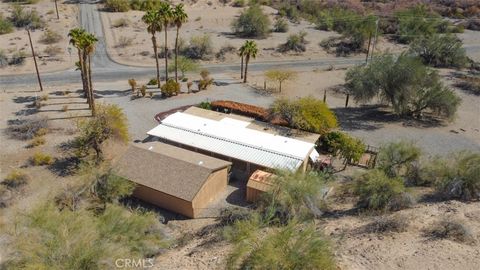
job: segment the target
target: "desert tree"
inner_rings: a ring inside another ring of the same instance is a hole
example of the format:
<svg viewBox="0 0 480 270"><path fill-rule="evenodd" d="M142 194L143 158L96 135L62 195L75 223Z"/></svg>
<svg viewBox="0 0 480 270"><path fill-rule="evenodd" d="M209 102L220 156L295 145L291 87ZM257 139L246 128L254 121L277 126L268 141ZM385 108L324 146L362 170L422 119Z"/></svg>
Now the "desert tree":
<svg viewBox="0 0 480 270"><path fill-rule="evenodd" d="M436 34L429 37L421 37L414 40L410 45L409 51L413 54L421 58L422 62L427 65L435 67L445 67L462 68L467 64L468 60L466 53L461 40L454 35L451 34L443 35Z"/></svg>
<svg viewBox="0 0 480 270"><path fill-rule="evenodd" d="M85 97L87 98L87 101L90 107L91 107L89 94L86 76L86 74L84 70L84 65L82 56L83 50L81 46L81 39L85 32L85 30L80 28L74 28L69 31L68 35L70 39L69 42L72 45L76 48L77 48L78 56L78 64L81 76L82 83Z"/></svg>
<svg viewBox="0 0 480 270"><path fill-rule="evenodd" d="M385 172L386 175L390 177L405 177L411 174L411 172L414 168L416 162L418 162L421 155L421 149L412 142L406 141L400 141L396 142L392 142L381 146L377 159L377 167Z"/></svg>
<svg viewBox="0 0 480 270"><path fill-rule="evenodd" d="M269 79L270 80L278 82L279 86L279 92L283 91L282 90L282 83L286 81L292 80L296 78L297 74L295 71L285 70L269 70L265 72L265 77Z"/></svg>
<svg viewBox="0 0 480 270"><path fill-rule="evenodd" d="M174 72L175 70L176 69L180 71L181 73L181 79L185 78L185 74L188 72L190 72L197 71L199 68L199 64L193 60L183 56L179 56L178 59L178 63L176 68L171 66L169 68L169 72Z"/></svg>
<svg viewBox="0 0 480 270"><path fill-rule="evenodd" d="M437 115L451 118L455 113L460 102L460 98L450 89L442 83L437 72L423 65L418 58L405 54L396 57L389 55L383 55L373 60L370 64L357 66L348 70L346 77L346 86L348 93L352 95L357 102L367 102L377 97L391 104L395 113L401 116L412 116L417 117L421 116L424 111L428 110Z"/></svg>
<svg viewBox="0 0 480 270"><path fill-rule="evenodd" d="M89 33L85 33L83 37L83 43L82 41L84 47L83 52L85 54L84 59L84 65L85 63L85 59L87 59L86 64L87 62L87 66L86 68L87 72L88 84L88 88L89 90L92 107L91 106L92 115L95 115L96 111L95 110L95 97L93 87L92 76L91 61L92 55L95 51L95 45L98 40L93 34Z"/></svg>
<svg viewBox="0 0 480 270"><path fill-rule="evenodd" d="M257 5L252 5L247 9L243 11L237 19L233 20L232 25L232 30L237 36L249 38L263 38L267 36L270 32L270 21L267 15L263 13L261 7Z"/></svg>
<svg viewBox="0 0 480 270"><path fill-rule="evenodd" d="M179 32L182 25L187 22L188 18L188 14L185 12L183 4L178 4L173 10L172 14L173 14L172 18L173 23L176 27L175 51L175 81L178 82L178 49Z"/></svg>
<svg viewBox="0 0 480 270"><path fill-rule="evenodd" d="M163 27L163 23L161 22L160 17L158 12L153 10L149 10L143 15L142 20L147 26L147 32L150 33L152 37L151 37L154 53L156 64L156 73L157 85L160 89L161 86L160 77L159 63L158 56L158 51L157 53L158 48L156 36L156 33L162 31Z"/></svg>
<svg viewBox="0 0 480 270"><path fill-rule="evenodd" d="M161 2L158 10L157 10L160 21L163 25L164 35L164 45L165 67L165 73L166 81L168 81L168 29L169 25L173 22L173 10L169 2Z"/></svg>
<svg viewBox="0 0 480 270"><path fill-rule="evenodd" d="M249 63L251 58L256 58L258 51L257 45L255 41L248 40L244 42L243 49L243 53L245 57L245 68L244 75L243 79L245 84L247 82L248 66Z"/></svg>

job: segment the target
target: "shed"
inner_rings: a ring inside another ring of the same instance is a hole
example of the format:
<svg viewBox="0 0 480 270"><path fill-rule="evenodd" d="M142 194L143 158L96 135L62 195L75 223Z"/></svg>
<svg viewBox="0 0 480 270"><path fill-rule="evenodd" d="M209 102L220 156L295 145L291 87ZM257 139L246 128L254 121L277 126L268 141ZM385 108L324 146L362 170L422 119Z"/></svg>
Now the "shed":
<svg viewBox="0 0 480 270"><path fill-rule="evenodd" d="M130 145L122 156L115 164L115 173L137 184L132 196L152 204L186 216L192 218L198 217L211 201L217 198L219 194L225 190L228 182L228 171L232 163L159 142L151 142L140 144Z"/></svg>
<svg viewBox="0 0 480 270"><path fill-rule="evenodd" d="M256 170L251 176L247 182L246 195L246 200L249 202L254 202L258 200L262 194L270 190L273 186L272 181L272 177L274 174L260 170Z"/></svg>

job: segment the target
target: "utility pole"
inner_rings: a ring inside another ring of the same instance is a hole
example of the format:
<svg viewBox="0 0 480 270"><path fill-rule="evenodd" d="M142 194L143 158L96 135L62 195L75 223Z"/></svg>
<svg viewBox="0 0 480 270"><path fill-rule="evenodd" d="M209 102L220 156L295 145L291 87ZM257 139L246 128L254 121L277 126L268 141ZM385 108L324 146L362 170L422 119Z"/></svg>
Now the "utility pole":
<svg viewBox="0 0 480 270"><path fill-rule="evenodd" d="M368 61L369 53L371 44L372 34L370 31L369 36L368 46L367 50L365 62L367 65Z"/></svg>
<svg viewBox="0 0 480 270"><path fill-rule="evenodd" d="M54 0L56 12L57 18L58 21L59 19L59 13L58 9L57 0Z"/></svg>
<svg viewBox="0 0 480 270"><path fill-rule="evenodd" d="M30 33L29 26L27 26L26 29L28 36L31 48L32 56L34 61L37 77L40 89L40 91L43 91L43 89L39 72L37 63L34 49Z"/></svg>
<svg viewBox="0 0 480 270"><path fill-rule="evenodd" d="M375 33L374 42L372 48L371 57L371 61L373 58L374 52L377 41L378 35L378 28L379 20L377 17L376 24Z"/></svg>

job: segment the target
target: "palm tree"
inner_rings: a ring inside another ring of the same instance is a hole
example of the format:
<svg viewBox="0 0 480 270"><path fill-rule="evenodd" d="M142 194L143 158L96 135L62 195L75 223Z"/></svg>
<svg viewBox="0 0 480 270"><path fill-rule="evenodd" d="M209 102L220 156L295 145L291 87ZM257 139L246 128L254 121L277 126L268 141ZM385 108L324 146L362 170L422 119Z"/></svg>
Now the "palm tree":
<svg viewBox="0 0 480 270"><path fill-rule="evenodd" d="M173 18L173 23L176 27L175 51L175 81L178 82L178 47L179 31L183 23L187 22L188 18L188 16L186 12L185 14L184 6L183 4L179 4L173 9L173 13L172 20Z"/></svg>
<svg viewBox="0 0 480 270"><path fill-rule="evenodd" d="M241 79L243 79L244 71L244 63L245 49L245 45L243 45L239 48L238 53L241 58Z"/></svg>
<svg viewBox="0 0 480 270"><path fill-rule="evenodd" d="M156 63L156 68L157 74L156 72L157 84L160 89L161 84L160 81L159 63L157 50L158 46L157 47L156 32L157 32L163 31L162 30L163 25L159 17L159 13L156 11L150 10L146 12L142 18L142 21L147 24L147 32L151 34L152 36L152 41L153 47Z"/></svg>
<svg viewBox="0 0 480 270"><path fill-rule="evenodd" d="M165 62L165 73L166 81L168 81L168 46L167 41L168 43L168 37L167 33L168 27L171 24L173 16L173 11L169 3L167 2L161 2L159 9L158 8L158 13L160 21L163 25L165 37L165 48L164 52Z"/></svg>
<svg viewBox="0 0 480 270"><path fill-rule="evenodd" d="M255 59L258 52L258 50L257 45L255 41L251 41L247 40L242 47L244 47L243 52L244 50L245 60L245 66L244 79L244 83L247 83L248 65L251 57Z"/></svg>
<svg viewBox="0 0 480 270"><path fill-rule="evenodd" d="M95 116L95 104L94 100L95 98L92 84L91 67L91 57L95 50L95 43L99 40L93 34L89 33L85 33L84 40L84 47L85 45L84 52L88 58L88 69L87 67L88 72L89 94L91 101L91 105L92 115Z"/></svg>
<svg viewBox="0 0 480 270"><path fill-rule="evenodd" d="M87 102L90 108L91 106L86 75L84 68L84 64L82 56L83 52L83 50L81 46L81 42L82 38L85 33L85 30L80 28L74 28L69 31L68 35L70 38L70 44L71 44L76 48L77 48L79 60L79 67L81 74L82 83L85 97L87 98Z"/></svg>

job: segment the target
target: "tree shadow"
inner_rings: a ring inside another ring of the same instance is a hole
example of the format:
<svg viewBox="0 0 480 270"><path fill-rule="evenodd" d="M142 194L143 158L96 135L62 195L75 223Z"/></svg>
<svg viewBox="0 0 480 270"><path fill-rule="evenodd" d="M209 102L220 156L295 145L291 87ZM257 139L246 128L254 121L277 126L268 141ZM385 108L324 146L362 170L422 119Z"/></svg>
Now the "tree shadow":
<svg viewBox="0 0 480 270"><path fill-rule="evenodd" d="M125 96L130 95L132 90L130 89L126 89L128 90L95 90L94 93L96 94L96 98L98 94L98 98L99 97L115 95L118 96Z"/></svg>
<svg viewBox="0 0 480 270"><path fill-rule="evenodd" d="M389 111L386 110L386 106L382 105L365 105L360 107L348 107L334 108L332 109L336 115L339 120L340 125L342 129L349 131L358 130L375 130L383 127L383 124L387 123L398 122L399 120L398 116Z"/></svg>
<svg viewBox="0 0 480 270"><path fill-rule="evenodd" d="M64 157L66 158L56 159L54 163L49 166L48 168L50 171L58 176L63 177L74 175L78 169L81 162L80 158L74 157Z"/></svg>
<svg viewBox="0 0 480 270"><path fill-rule="evenodd" d="M27 116L35 114L39 112L39 110L35 108L28 108L15 112L16 117L17 116Z"/></svg>
<svg viewBox="0 0 480 270"><path fill-rule="evenodd" d="M38 98L34 96L20 96L22 97L17 97L13 98L13 101L16 103L24 103L33 102Z"/></svg>

